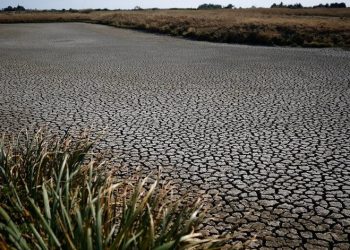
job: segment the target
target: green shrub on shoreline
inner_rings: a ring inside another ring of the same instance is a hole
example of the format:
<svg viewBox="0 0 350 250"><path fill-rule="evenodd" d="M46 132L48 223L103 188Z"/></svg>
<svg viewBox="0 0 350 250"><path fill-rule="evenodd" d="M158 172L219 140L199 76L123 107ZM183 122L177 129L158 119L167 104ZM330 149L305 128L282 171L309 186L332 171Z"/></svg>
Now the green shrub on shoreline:
<svg viewBox="0 0 350 250"><path fill-rule="evenodd" d="M77 139L66 136L59 138L50 136L40 131L32 136L26 135L13 140L4 137L0 142L0 249L155 249L159 250L168 249L220 249L228 238L220 237L204 237L199 231L199 225L205 221L205 212L199 202L190 204L178 199L174 199L171 194L171 185L162 183L158 178L150 184L146 184L148 178L135 182L121 180L108 176L104 169L106 163L91 153L93 143L88 136L84 135Z"/></svg>

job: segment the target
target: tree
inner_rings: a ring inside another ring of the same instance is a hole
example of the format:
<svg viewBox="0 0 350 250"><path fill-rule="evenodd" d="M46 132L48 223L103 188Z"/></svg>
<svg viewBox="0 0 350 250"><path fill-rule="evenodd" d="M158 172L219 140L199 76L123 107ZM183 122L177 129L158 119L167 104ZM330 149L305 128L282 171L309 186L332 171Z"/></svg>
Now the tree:
<svg viewBox="0 0 350 250"><path fill-rule="evenodd" d="M292 4L288 5L284 5L282 1L281 3L277 5L276 3L272 4L270 8L283 8L298 9L303 8L303 6L299 3Z"/></svg>
<svg viewBox="0 0 350 250"><path fill-rule="evenodd" d="M19 5L16 7L9 6L3 9L5 11L25 11L25 8L22 6Z"/></svg>
<svg viewBox="0 0 350 250"><path fill-rule="evenodd" d="M13 6L7 6L9 7L4 8L4 11L12 11L15 10L11 7Z"/></svg>
<svg viewBox="0 0 350 250"><path fill-rule="evenodd" d="M332 3L330 4L330 8L346 8L346 4L343 2L341 3Z"/></svg>
<svg viewBox="0 0 350 250"><path fill-rule="evenodd" d="M286 6L291 9L299 9L304 7L299 3L295 3L297 4L291 5Z"/></svg>
<svg viewBox="0 0 350 250"><path fill-rule="evenodd" d="M199 9L222 9L222 6L221 5L213 4L201 4L203 5L199 5L198 8Z"/></svg>
<svg viewBox="0 0 350 250"><path fill-rule="evenodd" d="M229 4L224 8L227 9L231 9L235 7L231 4Z"/></svg>
<svg viewBox="0 0 350 250"><path fill-rule="evenodd" d="M18 5L16 9L16 11L25 11L25 8L22 6Z"/></svg>
<svg viewBox="0 0 350 250"><path fill-rule="evenodd" d="M328 4L328 3L324 5L325 4L320 4L312 7L315 8L346 8L346 4L343 2L341 3L334 3Z"/></svg>

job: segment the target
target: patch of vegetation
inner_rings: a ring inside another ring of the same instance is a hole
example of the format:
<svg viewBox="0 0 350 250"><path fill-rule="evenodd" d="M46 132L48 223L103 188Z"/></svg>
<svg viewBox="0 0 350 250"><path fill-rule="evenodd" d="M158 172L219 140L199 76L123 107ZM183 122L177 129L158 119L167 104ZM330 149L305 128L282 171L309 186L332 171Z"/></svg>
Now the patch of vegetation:
<svg viewBox="0 0 350 250"><path fill-rule="evenodd" d="M146 178L135 182L130 180L118 179L106 173L106 163L99 157L91 153L93 143L85 133L77 139L68 136L58 137L50 136L40 131L32 136L25 134L11 140L5 135L0 143L0 249L137 249L155 249L159 250L172 249L219 249L224 245L227 238L204 237L199 231L199 226L205 219L205 212L199 202L189 203L183 200L174 198L171 194L172 189L169 184L162 184L158 177L153 182Z"/></svg>
<svg viewBox="0 0 350 250"><path fill-rule="evenodd" d="M222 5L214 4L203 4L199 5L197 9L200 10L218 9L231 9L235 7L231 4L226 5L228 6L223 7Z"/></svg>
<svg viewBox="0 0 350 250"><path fill-rule="evenodd" d="M286 5L282 2L278 3L280 4L273 3L271 6L271 8L283 8L296 9L300 9L305 8L299 3L294 4ZM313 6L313 8L346 8L346 4L343 2L339 3L321 4Z"/></svg>
<svg viewBox="0 0 350 250"><path fill-rule="evenodd" d="M3 11L11 12L12 11L25 11L26 9L22 6L19 5L16 7L9 6L3 9Z"/></svg>
<svg viewBox="0 0 350 250"><path fill-rule="evenodd" d="M222 5L214 4L201 4L203 5L199 5L198 8L199 9L222 9Z"/></svg>
<svg viewBox="0 0 350 250"><path fill-rule="evenodd" d="M314 8L345 8L347 7L345 3L343 2L341 3L335 3L327 4L329 3L325 4L320 4L313 7Z"/></svg>
<svg viewBox="0 0 350 250"><path fill-rule="evenodd" d="M282 1L280 4L275 4L277 3L272 4L271 8L283 8L296 9L300 9L304 7L299 3L288 5L284 5Z"/></svg>

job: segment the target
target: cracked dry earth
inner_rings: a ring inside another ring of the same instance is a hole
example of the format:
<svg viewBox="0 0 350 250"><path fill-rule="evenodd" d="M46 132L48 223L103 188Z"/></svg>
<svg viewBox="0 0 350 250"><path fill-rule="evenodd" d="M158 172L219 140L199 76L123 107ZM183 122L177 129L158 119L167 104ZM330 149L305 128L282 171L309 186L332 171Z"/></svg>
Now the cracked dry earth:
<svg viewBox="0 0 350 250"><path fill-rule="evenodd" d="M109 128L99 148L109 150L120 158L116 162L130 171L141 165L145 172L163 166L164 177L178 183L181 192L195 188L212 197L217 219L205 228L212 233L229 231L233 228L240 228L242 238L254 234L258 237L255 247L263 249L350 249L350 52L332 49L275 48L217 44L192 41L90 24L24 24L0 25L0 131L17 131L29 126L46 125L53 130L62 131L68 127L85 128L92 124L98 129Z"/></svg>

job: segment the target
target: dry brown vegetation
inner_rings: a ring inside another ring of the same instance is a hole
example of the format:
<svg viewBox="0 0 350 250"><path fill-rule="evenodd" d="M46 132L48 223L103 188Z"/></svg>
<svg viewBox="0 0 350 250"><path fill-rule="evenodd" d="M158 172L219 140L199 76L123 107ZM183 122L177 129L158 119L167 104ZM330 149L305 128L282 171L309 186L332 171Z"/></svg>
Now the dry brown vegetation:
<svg viewBox="0 0 350 250"><path fill-rule="evenodd" d="M91 11L87 10L76 13L66 12L40 12L0 13L0 23L31 22L87 22L103 24L125 28L129 28L167 34L201 40L232 43L291 46L318 47L350 47L350 8L344 9L246 9L224 10L154 10L132 11Z"/></svg>

